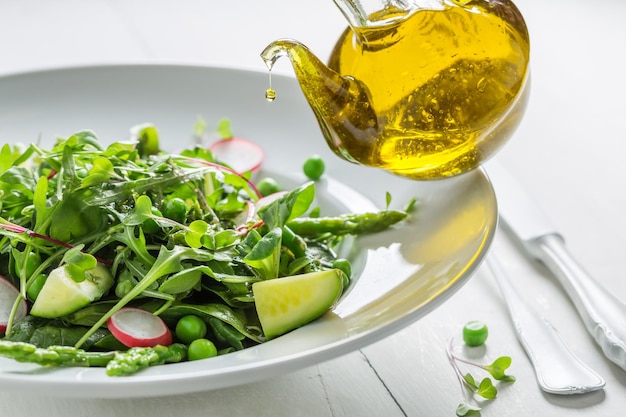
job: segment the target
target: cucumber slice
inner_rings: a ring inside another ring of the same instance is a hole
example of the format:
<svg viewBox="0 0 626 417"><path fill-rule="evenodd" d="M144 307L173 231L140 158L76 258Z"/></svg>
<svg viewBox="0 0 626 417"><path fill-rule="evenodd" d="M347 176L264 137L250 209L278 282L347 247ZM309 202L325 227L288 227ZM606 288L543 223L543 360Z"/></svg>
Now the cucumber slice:
<svg viewBox="0 0 626 417"><path fill-rule="evenodd" d="M343 291L342 274L338 269L332 269L287 277L267 280L254 283L252 287L257 313L265 336L269 339L281 335L306 324L322 316L337 300Z"/></svg>
<svg viewBox="0 0 626 417"><path fill-rule="evenodd" d="M57 318L74 312L94 301L98 299L112 287L114 283L114 279L109 271L105 266L99 264L94 268L87 272L83 281L79 282L75 281L70 275L65 265L55 269L50 273L45 282L31 309L30 315L48 318Z"/></svg>

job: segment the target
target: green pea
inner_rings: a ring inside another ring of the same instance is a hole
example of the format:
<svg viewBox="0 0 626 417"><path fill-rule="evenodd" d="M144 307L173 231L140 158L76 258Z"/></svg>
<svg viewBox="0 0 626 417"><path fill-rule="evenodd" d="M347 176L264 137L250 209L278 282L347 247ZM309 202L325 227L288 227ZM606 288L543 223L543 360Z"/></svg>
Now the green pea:
<svg viewBox="0 0 626 417"><path fill-rule="evenodd" d="M187 212L187 207L185 202L182 198L175 197L166 200L163 205L163 215L167 218L174 220L180 223L184 223L186 218Z"/></svg>
<svg viewBox="0 0 626 417"><path fill-rule="evenodd" d="M277 182L272 178L266 177L268 178L264 178L257 183L257 189L262 196L266 196L272 194L281 190L281 189Z"/></svg>
<svg viewBox="0 0 626 417"><path fill-rule="evenodd" d="M188 349L188 360L192 361L196 360L209 358L217 356L217 349L213 342L209 340L201 338L203 339L197 339L190 343Z"/></svg>
<svg viewBox="0 0 626 417"><path fill-rule="evenodd" d="M465 324L463 331L463 339L466 345L473 347L479 346L483 345L486 341L488 336L488 329L486 325L482 322L477 320L473 320Z"/></svg>
<svg viewBox="0 0 626 417"><path fill-rule="evenodd" d="M39 274L27 289L27 295L31 301L35 301L46 281L47 275L43 274Z"/></svg>
<svg viewBox="0 0 626 417"><path fill-rule="evenodd" d="M193 315L185 315L177 323L175 330L175 334L179 340L186 344L189 344L196 340L204 338L207 332L207 327L205 322L197 316Z"/></svg>
<svg viewBox="0 0 626 417"><path fill-rule="evenodd" d="M38 252L30 252L25 256L27 256L25 265L23 264L24 260L22 256L20 260L16 258L15 267L15 272L17 277L21 278L28 279L41 264L41 258ZM22 277L21 274L23 270L26 276Z"/></svg>
<svg viewBox="0 0 626 417"><path fill-rule="evenodd" d="M323 174L325 170L325 164L322 158L318 155L313 155L304 162L303 169L304 174L311 180L318 180Z"/></svg>

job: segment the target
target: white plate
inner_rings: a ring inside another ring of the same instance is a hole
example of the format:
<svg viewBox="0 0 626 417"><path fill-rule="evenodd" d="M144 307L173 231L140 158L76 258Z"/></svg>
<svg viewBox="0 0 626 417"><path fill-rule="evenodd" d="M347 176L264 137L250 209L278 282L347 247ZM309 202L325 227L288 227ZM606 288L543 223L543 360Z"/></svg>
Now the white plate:
<svg viewBox="0 0 626 417"><path fill-rule="evenodd" d="M398 229L356 240L343 248L353 261L357 278L337 307L318 321L264 344L234 353L207 360L154 367L131 377L108 378L102 369L86 368L45 369L0 358L0 389L25 391L51 396L100 397L126 397L153 396L207 390L247 383L309 366L349 352L381 339L414 322L438 306L471 277L485 254L493 236L497 221L496 200L491 186L481 170L448 180L431 182L413 182L376 170L352 165L337 158L327 149L314 118L295 81L289 77L273 76L272 83L279 96L274 103L265 102L264 94L268 81L267 74L228 69L180 66L105 66L65 69L14 75L0 78L0 143L40 141L49 144L56 135L65 136L86 128L92 129L105 141L126 140L130 126L150 121L159 128L163 148L175 150L189 143L194 123L200 115L213 127L223 117L229 118L236 134L259 143L268 153L264 166L275 175L300 172L302 162L313 153L320 153L327 163L328 179L318 184L318 195L323 206L334 211L361 211L384 207L387 190L393 197L392 206L401 207L412 197L419 198L419 210L413 222Z"/></svg>

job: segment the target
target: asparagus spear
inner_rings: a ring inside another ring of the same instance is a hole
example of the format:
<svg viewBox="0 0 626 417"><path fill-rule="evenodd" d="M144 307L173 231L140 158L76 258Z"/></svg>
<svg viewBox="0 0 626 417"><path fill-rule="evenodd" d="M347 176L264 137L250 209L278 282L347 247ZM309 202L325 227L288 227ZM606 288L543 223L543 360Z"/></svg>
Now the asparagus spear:
<svg viewBox="0 0 626 417"><path fill-rule="evenodd" d="M109 376L124 376L133 374L140 370L150 366L166 363L180 362L186 358L187 347L181 344L174 344L170 346L156 346L152 348L132 348L126 351L92 352L70 346L52 346L45 348L40 348L30 343L4 341L0 340L0 355L11 358L19 362L34 363L43 366L68 366L91 367L106 367L106 371Z"/></svg>
<svg viewBox="0 0 626 417"><path fill-rule="evenodd" d="M107 375L112 376L126 376L137 372L147 367L167 363L182 362L187 356L187 347L179 342L166 347L159 345L152 348L144 348L140 347L132 348L124 352L116 352L114 357L107 365Z"/></svg>
<svg viewBox="0 0 626 417"><path fill-rule="evenodd" d="M373 213L346 214L334 217L306 218L296 218L289 221L286 225L295 233L302 236L307 236L318 235L324 233L330 233L336 236L341 236L351 234L359 234L374 233L382 231L403 220L407 217L407 213L403 211L389 210L384 210L379 212Z"/></svg>

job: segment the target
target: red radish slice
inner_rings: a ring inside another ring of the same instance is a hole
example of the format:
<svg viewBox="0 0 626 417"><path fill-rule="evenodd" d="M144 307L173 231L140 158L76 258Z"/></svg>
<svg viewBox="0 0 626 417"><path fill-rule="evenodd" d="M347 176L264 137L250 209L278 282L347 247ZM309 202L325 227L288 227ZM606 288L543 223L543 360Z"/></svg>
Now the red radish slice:
<svg viewBox="0 0 626 417"><path fill-rule="evenodd" d="M4 277L0 275L0 335L3 335L6 330L7 324L16 299L19 297L19 290L8 280ZM21 298L14 319L14 323L25 317L27 313L27 305L25 300Z"/></svg>
<svg viewBox="0 0 626 417"><path fill-rule="evenodd" d="M148 311L132 307L124 307L112 315L107 322L107 326L115 338L127 347L153 347L157 345L168 346L172 344L172 333L160 317L154 315Z"/></svg>
<svg viewBox="0 0 626 417"><path fill-rule="evenodd" d="M244 227L248 223L254 221L256 217L256 208L255 204L248 200L245 201L246 209L236 217L234 219L234 224L241 225L238 227Z"/></svg>
<svg viewBox="0 0 626 417"><path fill-rule="evenodd" d="M254 172L259 169L264 157L264 152L258 145L245 139L234 137L233 138L223 139L212 143L209 147L209 149L217 160L231 167L237 172L241 174L250 171Z"/></svg>

